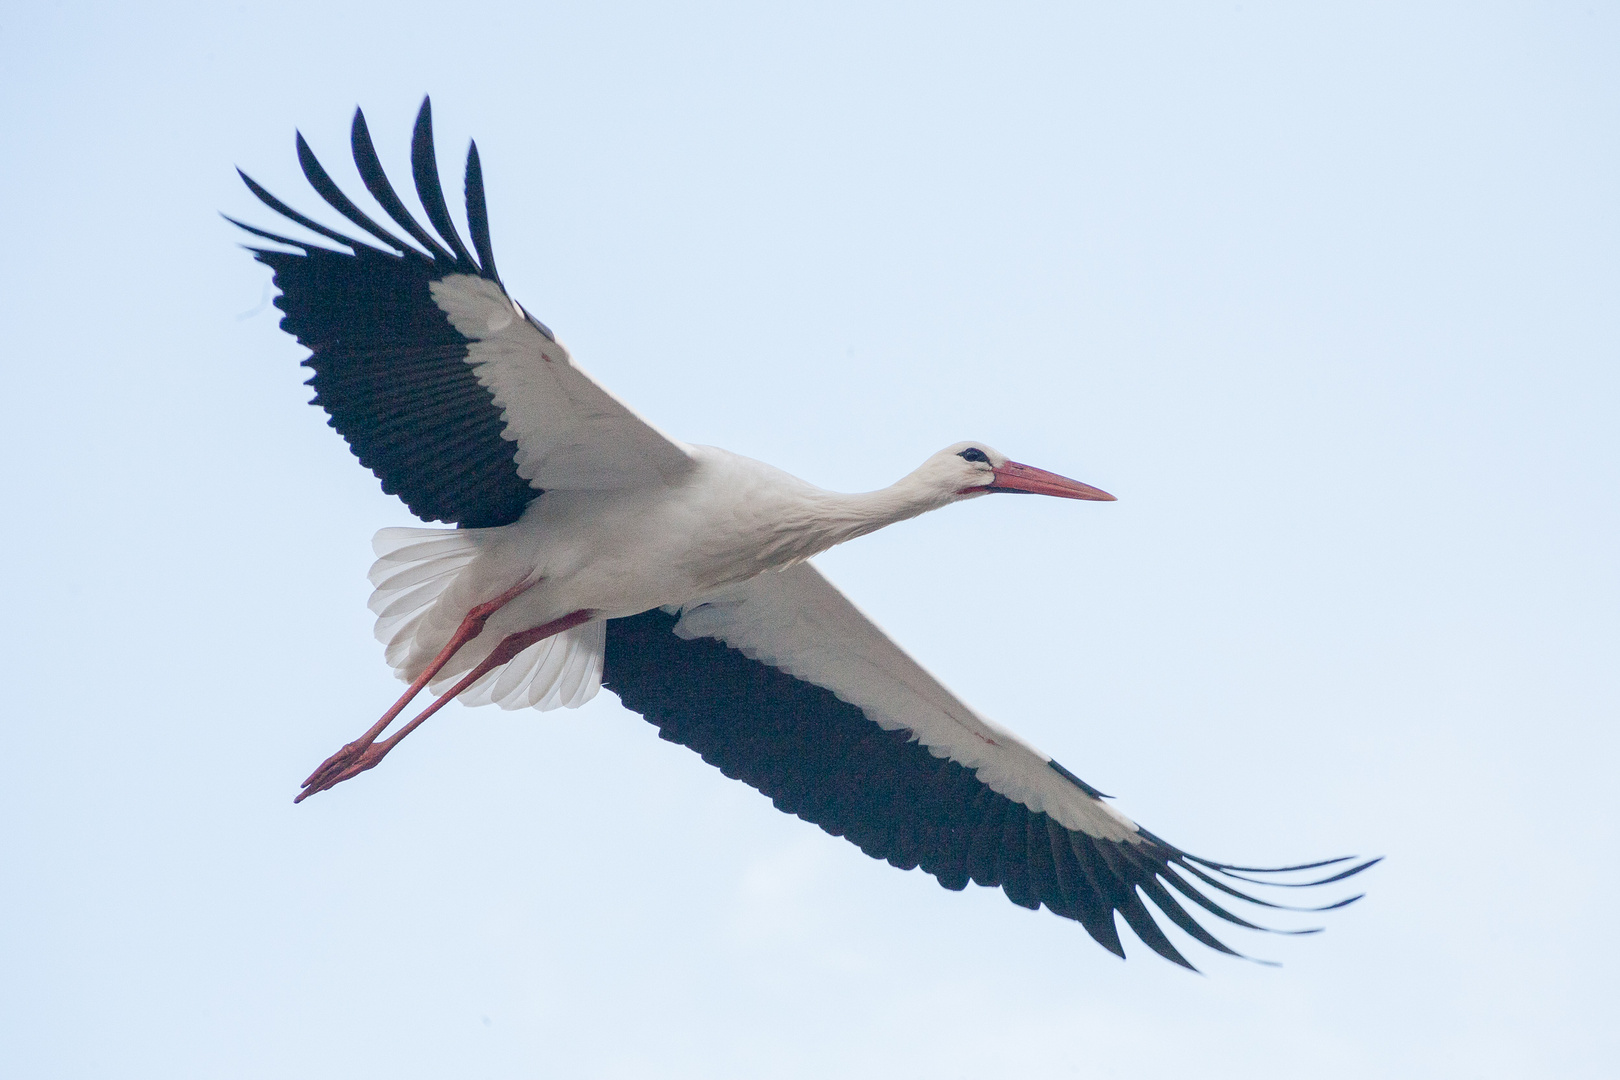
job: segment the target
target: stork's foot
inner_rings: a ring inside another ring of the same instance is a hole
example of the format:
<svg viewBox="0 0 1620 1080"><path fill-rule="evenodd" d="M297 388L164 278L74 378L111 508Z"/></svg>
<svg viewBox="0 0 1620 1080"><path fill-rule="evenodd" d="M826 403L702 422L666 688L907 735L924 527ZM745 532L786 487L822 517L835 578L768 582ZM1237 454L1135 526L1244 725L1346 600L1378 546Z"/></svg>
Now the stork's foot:
<svg viewBox="0 0 1620 1080"><path fill-rule="evenodd" d="M364 769L374 766L382 755L378 755L360 770L348 771L367 756L369 752L378 746L374 740L363 737L345 745L323 762L302 784L303 791L295 798L295 804L308 796L326 789Z"/></svg>
<svg viewBox="0 0 1620 1080"><path fill-rule="evenodd" d="M542 579L536 578L517 585L491 600L471 608L448 643L387 712L357 740L347 744L321 764L301 785L304 790L294 799L295 803L375 766L394 744L436 709L436 704L404 730L384 744L377 744L376 740L417 695L466 643L479 635L490 617L509 602L534 586Z"/></svg>
<svg viewBox="0 0 1620 1080"><path fill-rule="evenodd" d="M398 739L392 739L363 745L358 741L348 744L329 758L304 783L302 792L293 799L297 803L314 794L330 789L338 784L374 767L381 762Z"/></svg>
<svg viewBox="0 0 1620 1080"><path fill-rule="evenodd" d="M304 790L294 799L295 803L376 766L394 746L445 705L490 671L509 661L529 645L588 621L595 613L589 609L581 609L537 627L509 635L501 641L483 661L390 738L380 742L376 740L410 699L449 658L450 650L446 650L429 673L421 676L401 700L359 739L346 745L322 764L302 785ZM479 615L478 608L468 618Z"/></svg>

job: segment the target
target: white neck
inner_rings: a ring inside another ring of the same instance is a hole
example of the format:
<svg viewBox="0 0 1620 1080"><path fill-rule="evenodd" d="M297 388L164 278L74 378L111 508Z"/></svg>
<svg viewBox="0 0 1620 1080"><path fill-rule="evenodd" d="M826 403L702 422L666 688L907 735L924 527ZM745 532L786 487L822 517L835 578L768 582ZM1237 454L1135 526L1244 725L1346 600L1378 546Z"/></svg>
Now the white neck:
<svg viewBox="0 0 1620 1080"><path fill-rule="evenodd" d="M869 492L850 494L815 490L777 524L779 541L770 552L773 562L779 554L784 562L795 562L886 526L947 505L955 500L955 494L941 491L914 472L889 487Z"/></svg>

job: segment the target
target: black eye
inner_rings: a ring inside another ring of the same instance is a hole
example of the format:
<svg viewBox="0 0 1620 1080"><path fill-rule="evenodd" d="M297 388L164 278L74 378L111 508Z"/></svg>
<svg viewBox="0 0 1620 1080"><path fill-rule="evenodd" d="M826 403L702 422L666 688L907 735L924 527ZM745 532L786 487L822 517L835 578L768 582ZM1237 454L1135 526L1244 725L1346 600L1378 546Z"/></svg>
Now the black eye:
<svg viewBox="0 0 1620 1080"><path fill-rule="evenodd" d="M981 449L975 448L969 448L959 452L958 456L969 462L990 462L987 456Z"/></svg>

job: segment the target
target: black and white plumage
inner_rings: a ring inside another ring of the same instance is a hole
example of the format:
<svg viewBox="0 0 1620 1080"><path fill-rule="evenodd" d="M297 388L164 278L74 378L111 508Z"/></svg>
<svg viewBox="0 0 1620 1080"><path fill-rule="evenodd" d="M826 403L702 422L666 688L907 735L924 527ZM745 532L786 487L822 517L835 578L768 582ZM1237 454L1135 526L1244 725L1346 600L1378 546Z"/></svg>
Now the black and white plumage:
<svg viewBox="0 0 1620 1080"><path fill-rule="evenodd" d="M1017 463L980 443L956 443L889 488L853 496L824 491L754 460L667 437L595 382L546 328L506 294L496 271L476 145L468 150L465 197L471 248L456 233L440 184L426 99L411 142L413 180L432 232L414 218L385 177L358 109L351 134L360 179L403 238L345 197L299 135L297 156L314 190L364 236L357 239L303 216L242 175L260 201L336 247L232 222L277 246L251 249L273 269L283 327L308 348L315 398L358 458L419 517L457 529L385 529L376 536L372 605L388 662L412 688L364 736L340 750L307 780L301 799L369 768L447 700L542 708L578 705L604 685L675 741L795 814L901 868L921 867L949 889L998 885L1015 903L1076 919L1103 946L1123 957L1115 913L1156 953L1190 967L1161 929L1148 905L1206 947L1233 952L1190 915L1186 905L1238 926L1259 928L1227 908L1233 901L1282 908L1251 893L1254 885L1306 887L1347 879L1376 861L1330 860L1285 868L1244 868L1196 858L1142 830L1071 772L966 706L889 639L805 559L840 542L946 504L1006 490L1098 501L1113 498L1090 486ZM428 685L446 692L389 740L379 738L415 694ZM1319 881L1290 879L1315 868L1331 868Z"/></svg>

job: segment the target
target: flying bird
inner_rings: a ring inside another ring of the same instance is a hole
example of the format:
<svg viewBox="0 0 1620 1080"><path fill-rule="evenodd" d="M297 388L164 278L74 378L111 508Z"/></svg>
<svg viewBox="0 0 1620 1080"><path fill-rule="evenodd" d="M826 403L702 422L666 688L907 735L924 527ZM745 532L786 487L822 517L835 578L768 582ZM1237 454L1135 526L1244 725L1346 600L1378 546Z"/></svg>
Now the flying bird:
<svg viewBox="0 0 1620 1080"><path fill-rule="evenodd" d="M436 165L430 101L423 99L410 146L415 190L431 230L411 214L384 173L360 109L350 131L359 179L397 230L379 223L342 192L298 133L295 151L309 184L360 236L333 229L293 209L239 170L246 185L270 209L333 246L227 220L273 246L248 247L273 273L282 327L308 349L314 399L363 464L419 518L453 528L386 528L375 534L371 605L386 661L408 688L371 728L327 759L304 783L296 802L373 768L408 734L449 701L511 709L577 707L605 686L672 740L769 797L778 806L902 869L920 867L949 889L998 886L1013 903L1076 920L1107 950L1125 956L1114 914L1157 954L1190 968L1148 907L1207 948L1239 956L1190 915L1187 905L1240 928L1266 929L1227 909L1233 900L1280 910L1251 886L1311 887L1350 878L1377 861L1341 858L1284 867L1242 867L1193 856L1138 826L1070 770L966 705L891 640L807 560L832 546L931 510L997 493L1026 493L1105 503L1114 497L1087 484L1020 463L978 440L946 446L888 488L856 495L826 491L754 459L668 436L587 375L549 328L506 293L495 266L478 147L469 145L463 189L470 248L453 223ZM424 688L438 696L413 719L383 737Z"/></svg>

